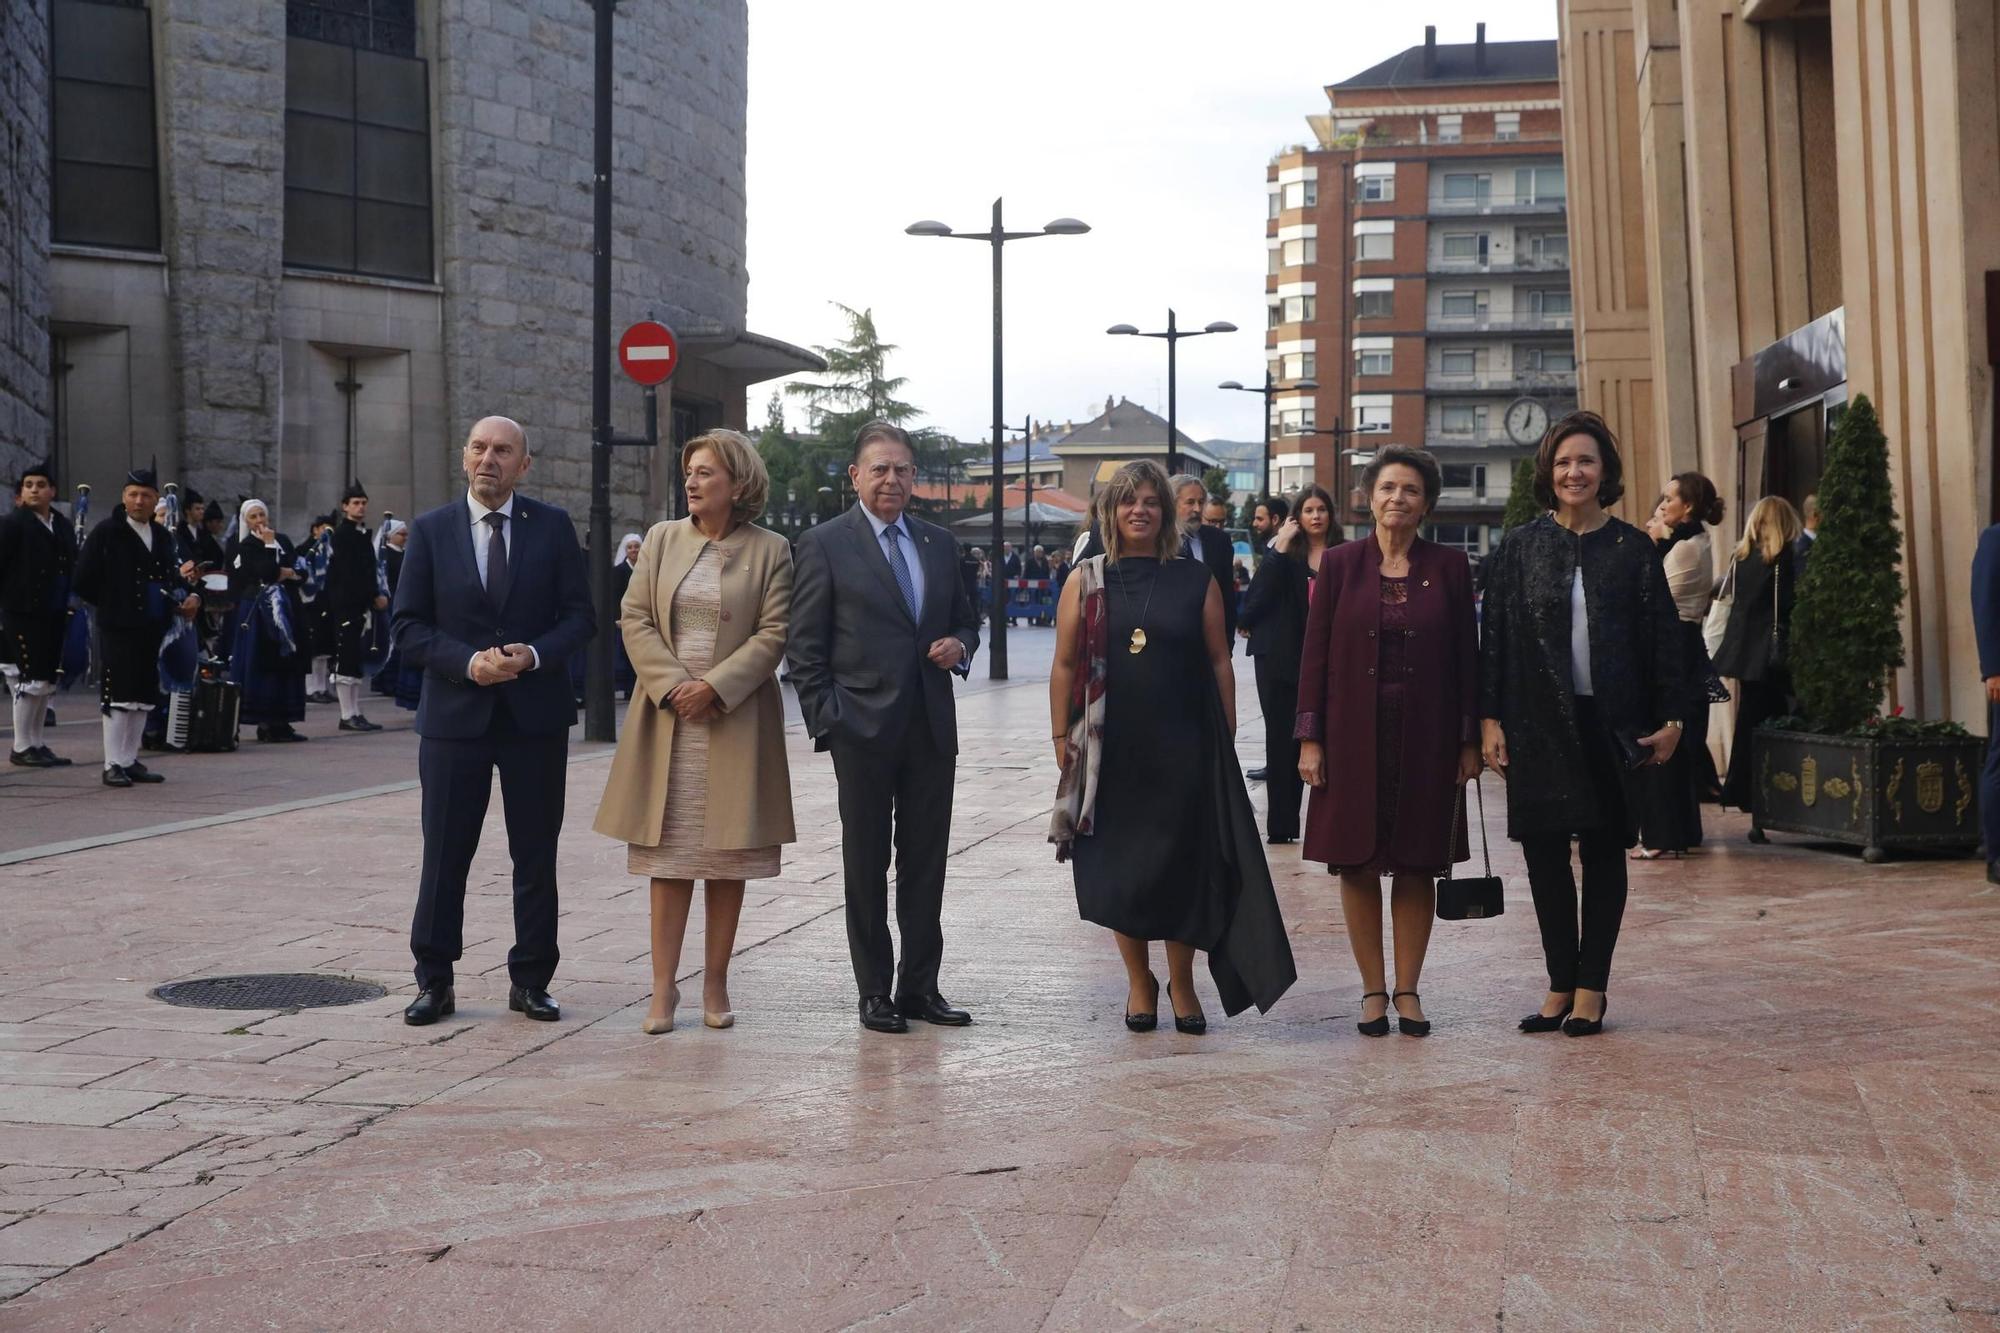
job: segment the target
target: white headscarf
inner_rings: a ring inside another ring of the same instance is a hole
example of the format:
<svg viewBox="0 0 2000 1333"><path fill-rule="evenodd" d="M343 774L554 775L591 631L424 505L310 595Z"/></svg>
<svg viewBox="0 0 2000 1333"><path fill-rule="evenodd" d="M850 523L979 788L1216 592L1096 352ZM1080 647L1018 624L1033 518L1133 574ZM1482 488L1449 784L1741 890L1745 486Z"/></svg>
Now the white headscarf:
<svg viewBox="0 0 2000 1333"><path fill-rule="evenodd" d="M386 518L378 529L375 544L378 554L388 543L389 538L397 532L405 529L407 525L403 520L392 518Z"/></svg>
<svg viewBox="0 0 2000 1333"><path fill-rule="evenodd" d="M643 543L643 535L636 532L630 532L621 537L614 551L614 568L621 564L625 563L625 552L628 544L636 541Z"/></svg>
<svg viewBox="0 0 2000 1333"><path fill-rule="evenodd" d="M268 507L260 499L248 498L241 503L236 520L236 535L245 540L251 539L252 531L247 521L247 515L253 508L264 511L268 522L269 516Z"/></svg>

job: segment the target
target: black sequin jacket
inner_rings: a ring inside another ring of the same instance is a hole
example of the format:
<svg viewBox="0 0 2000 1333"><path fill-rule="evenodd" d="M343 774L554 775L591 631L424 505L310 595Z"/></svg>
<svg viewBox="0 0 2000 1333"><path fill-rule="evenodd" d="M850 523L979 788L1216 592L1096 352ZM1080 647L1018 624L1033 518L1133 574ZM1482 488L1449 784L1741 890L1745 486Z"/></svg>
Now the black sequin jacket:
<svg viewBox="0 0 2000 1333"><path fill-rule="evenodd" d="M1546 515L1509 533L1488 561L1481 627L1480 706L1482 718L1500 720L1508 748L1509 835L1517 839L1540 833L1572 833L1600 822L1599 806L1577 728L1570 653L1571 591L1576 562L1581 559L1589 618L1590 667L1597 710L1603 724L1628 740L1653 733L1667 719L1685 720L1689 691L1677 613L1654 542L1636 528L1615 518L1588 535L1574 535Z"/></svg>

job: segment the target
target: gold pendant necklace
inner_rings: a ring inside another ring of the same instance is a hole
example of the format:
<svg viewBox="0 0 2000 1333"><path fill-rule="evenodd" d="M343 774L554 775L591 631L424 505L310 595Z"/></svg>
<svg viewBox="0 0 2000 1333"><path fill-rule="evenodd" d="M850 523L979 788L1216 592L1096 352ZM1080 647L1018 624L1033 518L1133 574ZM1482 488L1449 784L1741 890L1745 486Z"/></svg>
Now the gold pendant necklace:
<svg viewBox="0 0 2000 1333"><path fill-rule="evenodd" d="M1148 638L1144 625L1149 616L1151 602L1153 594L1157 589L1159 576L1156 572L1153 583L1149 587L1147 599L1138 617L1139 625L1131 633L1128 643L1128 653L1135 655L1142 653L1148 644ZM1119 588L1124 594L1129 609L1131 601L1129 591L1124 586L1124 578L1121 571L1119 581Z"/></svg>
<svg viewBox="0 0 2000 1333"><path fill-rule="evenodd" d="M1134 628L1130 637L1128 651L1132 654L1141 653L1147 645L1147 636L1143 627Z"/></svg>

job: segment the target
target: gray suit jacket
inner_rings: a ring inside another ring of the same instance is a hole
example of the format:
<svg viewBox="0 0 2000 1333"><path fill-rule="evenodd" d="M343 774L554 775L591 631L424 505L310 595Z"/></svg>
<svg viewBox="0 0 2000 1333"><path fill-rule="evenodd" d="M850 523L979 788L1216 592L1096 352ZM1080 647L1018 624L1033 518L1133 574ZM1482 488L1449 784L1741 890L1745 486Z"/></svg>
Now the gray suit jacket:
<svg viewBox="0 0 2000 1333"><path fill-rule="evenodd" d="M820 750L837 744L884 751L901 746L910 725L927 725L941 754L957 754L955 705L950 674L927 661L928 647L940 638L955 636L966 645L968 662L979 645L978 622L959 576L957 543L947 530L905 514L924 576L924 605L913 620L871 525L858 506L802 535L794 554L795 579L787 660L805 723Z"/></svg>

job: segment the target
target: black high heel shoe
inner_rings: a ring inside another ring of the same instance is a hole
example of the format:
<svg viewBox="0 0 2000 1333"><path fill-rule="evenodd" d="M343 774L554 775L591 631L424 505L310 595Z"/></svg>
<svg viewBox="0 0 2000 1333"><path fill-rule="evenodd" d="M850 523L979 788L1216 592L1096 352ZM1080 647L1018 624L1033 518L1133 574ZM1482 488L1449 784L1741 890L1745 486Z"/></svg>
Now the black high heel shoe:
<svg viewBox="0 0 2000 1333"><path fill-rule="evenodd" d="M1159 980L1148 972L1153 985L1154 1011L1138 1013L1127 1012L1124 1016L1125 1026L1134 1033L1154 1031L1157 1026L1157 1002L1160 992Z"/></svg>
<svg viewBox="0 0 2000 1333"><path fill-rule="evenodd" d="M1374 1020L1357 1021L1357 1030L1361 1035L1369 1037L1382 1037L1387 1035L1389 1030L1389 1019L1386 1013ZM1362 998L1365 1004L1366 999L1376 996L1391 998L1387 992L1366 992Z"/></svg>
<svg viewBox="0 0 2000 1333"><path fill-rule="evenodd" d="M1573 1010L1573 999L1559 1014L1552 1016L1543 1015L1538 1011L1521 1019L1518 1025L1520 1032L1534 1034L1553 1032L1563 1027Z"/></svg>
<svg viewBox="0 0 2000 1333"><path fill-rule="evenodd" d="M1593 1020L1570 1016L1562 1025L1562 1030L1567 1037L1582 1037L1599 1034L1603 1029L1603 1017L1608 1008L1608 995L1601 1000L1599 1017Z"/></svg>
<svg viewBox="0 0 2000 1333"><path fill-rule="evenodd" d="M1176 1030L1185 1035L1204 1035L1207 1029L1205 1014L1200 1013L1184 1018L1176 1012L1174 1019ZM1169 982L1166 989L1170 1005L1172 1000L1171 982Z"/></svg>
<svg viewBox="0 0 2000 1333"><path fill-rule="evenodd" d="M1397 1028L1403 1035L1415 1037L1424 1037L1430 1034L1432 1024L1429 1020L1421 1020L1408 1018L1397 1011ZM1397 991L1391 997L1392 1001L1402 995L1407 994L1420 999L1419 993L1412 991Z"/></svg>

